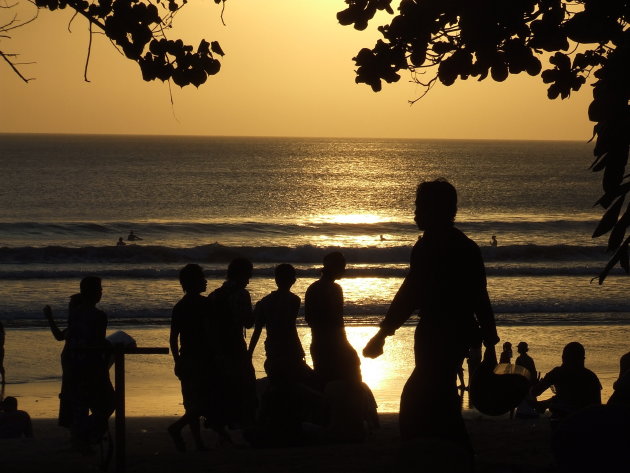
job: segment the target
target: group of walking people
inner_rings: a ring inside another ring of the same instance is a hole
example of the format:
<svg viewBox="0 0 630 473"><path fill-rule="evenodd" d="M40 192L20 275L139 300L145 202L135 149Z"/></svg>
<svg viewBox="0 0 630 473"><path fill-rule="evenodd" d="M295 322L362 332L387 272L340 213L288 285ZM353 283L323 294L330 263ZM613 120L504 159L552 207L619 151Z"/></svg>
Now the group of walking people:
<svg viewBox="0 0 630 473"><path fill-rule="evenodd" d="M302 300L290 290L296 279L296 271L290 264L280 264L275 271L276 290L259 300L253 309L247 286L254 270L251 261L236 257L228 266L226 282L206 296L207 283L201 266L188 263L178 275L185 296L173 308L170 335L175 374L181 382L185 414L167 429L179 451L186 449L181 430L190 427L197 449L205 449L200 433L202 418L206 427L213 429L221 442L231 442L229 429L241 426L252 445L292 444L310 435L301 428L306 421L316 426L314 437L328 441L356 441L365 437L365 425L378 425L374 397L362 380L359 357L346 338L343 316L343 291L335 281L344 275L346 260L338 251L325 256L320 278L308 287L304 299L305 319L313 334L310 349L313 367L308 366L295 324ZM417 310L419 317L414 339L415 368L402 390L399 419L400 432L403 442L423 437L439 438L458 446L472 466L473 449L463 421L456 377L465 358L482 346L492 354L499 339L486 284L485 268L479 247L454 225L457 208L457 194L450 182L441 179L421 183L416 190L415 221L422 235L412 249L409 270L378 329L363 351L364 356L373 358L382 355L386 342ZM44 309L56 338L64 341L60 423L70 425L78 439L100 434L113 408L111 383L107 374L105 334L107 319L95 306L102 294L99 278L85 278L81 284L81 293L71 298L68 325L63 332L56 327L49 308ZM267 387L259 396L251 358L264 327L267 333L265 342ZM254 327L248 347L243 330Z"/></svg>

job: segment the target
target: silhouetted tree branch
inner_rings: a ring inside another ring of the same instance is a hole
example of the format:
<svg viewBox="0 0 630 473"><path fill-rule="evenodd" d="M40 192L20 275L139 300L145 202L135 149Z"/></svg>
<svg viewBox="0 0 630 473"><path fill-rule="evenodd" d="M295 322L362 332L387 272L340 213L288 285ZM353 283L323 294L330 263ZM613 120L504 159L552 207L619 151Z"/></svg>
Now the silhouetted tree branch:
<svg viewBox="0 0 630 473"><path fill-rule="evenodd" d="M164 31L172 26L175 14L186 4L188 0L96 0L89 2L85 0L34 0L34 4L41 8L46 8L52 11L69 8L89 22L90 42L95 28L105 34L126 57L138 63L144 80L149 81L157 79L164 81L172 80L176 84L182 87L192 84L197 87L206 82L208 76L218 73L222 64L216 57L225 55L217 41L209 42L202 39L197 48L184 43L181 39L169 40ZM33 19L19 24L10 23L0 28L0 33L24 25ZM15 67L15 63L6 57L6 52L3 57L23 80L27 80ZM85 75L86 81L90 50L88 45L88 56ZM223 4L226 0L213 0L215 4Z"/></svg>
<svg viewBox="0 0 630 473"><path fill-rule="evenodd" d="M368 84L376 92L381 90L382 82L392 83L400 80L400 70L409 70L413 80L429 89L437 79L446 86L473 77L480 81L488 77L500 82L506 80L510 75L525 72L532 76L539 76L549 86L547 92L549 99L569 97L572 91L578 91L592 73L596 80L593 86L593 99L588 110L589 119L594 122L595 156L591 169L596 172L602 171L603 196L596 202L606 210L594 233L593 238L609 233L608 250L614 255L599 276L600 285L616 264L630 272L629 250L630 238L624 238L630 223L630 204L622 211L625 198L630 189L630 181L625 173L630 145L630 33L628 26L630 15L630 0L401 0L395 15L391 0L344 0L348 7L337 15L339 22L363 31L379 10L394 15L390 23L377 28L383 36L372 48L362 48L354 59L356 66L356 82ZM431 79L423 83L418 78L418 70L432 74ZM548 56L549 67L543 71L542 61Z"/></svg>
<svg viewBox="0 0 630 473"><path fill-rule="evenodd" d="M33 21L37 18L37 9L35 8L33 13L25 20L20 19L16 10L18 3L16 2L10 4L5 2L0 4L0 11L8 12L11 17L8 21L0 17L0 21L7 21L4 23L0 24L0 38L9 39L12 37L7 33L10 31L23 26ZM27 83L34 79L25 77L17 67L29 63L16 62L17 54L5 52L0 48L0 56L20 79ZM34 7L34 2L29 1Z"/></svg>

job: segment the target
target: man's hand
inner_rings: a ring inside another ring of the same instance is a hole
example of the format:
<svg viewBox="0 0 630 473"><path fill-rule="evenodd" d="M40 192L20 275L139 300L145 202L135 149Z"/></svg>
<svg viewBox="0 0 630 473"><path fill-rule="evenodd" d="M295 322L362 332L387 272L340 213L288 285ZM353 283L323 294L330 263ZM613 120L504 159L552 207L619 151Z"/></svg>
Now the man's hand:
<svg viewBox="0 0 630 473"><path fill-rule="evenodd" d="M51 319L52 317L52 310L50 306L48 305L46 305L43 309L44 316L48 319Z"/></svg>
<svg viewBox="0 0 630 473"><path fill-rule="evenodd" d="M379 331L367 344L363 350L363 356L370 358L376 358L383 354L383 349L385 341L385 335Z"/></svg>

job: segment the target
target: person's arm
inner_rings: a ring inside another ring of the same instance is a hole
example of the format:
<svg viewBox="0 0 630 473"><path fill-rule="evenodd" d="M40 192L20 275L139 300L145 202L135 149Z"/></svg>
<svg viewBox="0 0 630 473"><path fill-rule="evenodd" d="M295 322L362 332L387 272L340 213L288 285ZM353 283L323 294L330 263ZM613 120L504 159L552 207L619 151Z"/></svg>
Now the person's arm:
<svg viewBox="0 0 630 473"><path fill-rule="evenodd" d="M179 337L180 331L177 312L175 307L172 314L169 339L170 350L172 354L174 362L174 371L176 376L179 377L179 363L180 359L179 344Z"/></svg>
<svg viewBox="0 0 630 473"><path fill-rule="evenodd" d="M370 358L376 358L382 354L386 337L394 334L397 329L406 321L417 307L415 299L416 295L414 289L414 281L411 272L405 279L395 296L383 320L380 324L380 329L368 343L363 350L363 355Z"/></svg>
<svg viewBox="0 0 630 473"><path fill-rule="evenodd" d="M540 395L544 392L554 384L553 379L554 373L554 369L548 373L541 379L536 382L532 388L531 394L535 397Z"/></svg>
<svg viewBox="0 0 630 473"><path fill-rule="evenodd" d="M474 311L481 330L481 333L484 346L488 347L496 345L500 340L497 332L494 314L487 289L487 282L485 268L480 249L475 245L474 252L474 258L471 264L473 267L473 276L476 280L476 289Z"/></svg>
<svg viewBox="0 0 630 473"><path fill-rule="evenodd" d="M52 310L50 306L46 305L43 310L44 315L48 322L51 331L54 337L57 341L61 341L65 340L68 329L60 330L53 319Z"/></svg>
<svg viewBox="0 0 630 473"><path fill-rule="evenodd" d="M242 326L246 328L251 328L254 324L254 319L250 294L247 290L243 289L234 294L231 295L229 301L231 312L236 317L236 321Z"/></svg>
<svg viewBox="0 0 630 473"><path fill-rule="evenodd" d="M264 326L264 314L263 299L256 304L253 314L255 319L255 328L251 338L250 343L248 349L248 353L251 358L260 337L262 330Z"/></svg>

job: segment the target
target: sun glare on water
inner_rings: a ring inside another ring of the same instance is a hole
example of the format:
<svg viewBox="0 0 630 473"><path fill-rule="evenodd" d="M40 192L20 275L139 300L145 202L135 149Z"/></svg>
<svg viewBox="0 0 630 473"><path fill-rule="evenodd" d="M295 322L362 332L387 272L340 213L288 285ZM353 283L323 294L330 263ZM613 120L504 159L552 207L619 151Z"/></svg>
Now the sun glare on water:
<svg viewBox="0 0 630 473"><path fill-rule="evenodd" d="M355 214L343 214L321 215L312 218L312 222L347 224L375 224L389 221L390 220L384 217L374 214L353 213Z"/></svg>

